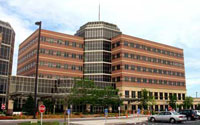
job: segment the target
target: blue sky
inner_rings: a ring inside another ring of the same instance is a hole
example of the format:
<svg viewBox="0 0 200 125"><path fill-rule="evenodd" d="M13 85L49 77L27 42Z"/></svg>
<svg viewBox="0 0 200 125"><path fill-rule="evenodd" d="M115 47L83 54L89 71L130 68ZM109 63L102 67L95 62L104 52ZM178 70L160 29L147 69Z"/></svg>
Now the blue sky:
<svg viewBox="0 0 200 125"><path fill-rule="evenodd" d="M6 21L10 23L16 32L15 51L14 55L13 74L16 74L18 50L19 44L33 32L38 27L33 24L37 21L42 21L42 28L59 32L61 32L73 35L79 27L89 21L94 21L98 20L98 4L101 3L101 20L112 23L117 24L123 33L134 36L173 46L184 49L184 55L186 75L187 92L189 96L195 97L197 91L200 98L200 50L199 52L200 46L200 1L198 0L56 0L0 0L0 20Z"/></svg>

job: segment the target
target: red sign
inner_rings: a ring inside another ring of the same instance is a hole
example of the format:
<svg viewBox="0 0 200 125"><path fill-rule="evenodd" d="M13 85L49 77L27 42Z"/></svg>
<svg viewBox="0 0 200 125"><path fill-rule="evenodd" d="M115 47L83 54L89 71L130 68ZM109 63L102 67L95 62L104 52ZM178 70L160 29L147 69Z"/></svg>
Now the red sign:
<svg viewBox="0 0 200 125"><path fill-rule="evenodd" d="M2 110L5 110L5 104L2 104L1 107Z"/></svg>
<svg viewBox="0 0 200 125"><path fill-rule="evenodd" d="M39 109L40 113L44 113L46 109L45 104L44 106L43 104L39 106Z"/></svg>
<svg viewBox="0 0 200 125"><path fill-rule="evenodd" d="M172 107L170 105L168 109L170 112L172 109Z"/></svg>

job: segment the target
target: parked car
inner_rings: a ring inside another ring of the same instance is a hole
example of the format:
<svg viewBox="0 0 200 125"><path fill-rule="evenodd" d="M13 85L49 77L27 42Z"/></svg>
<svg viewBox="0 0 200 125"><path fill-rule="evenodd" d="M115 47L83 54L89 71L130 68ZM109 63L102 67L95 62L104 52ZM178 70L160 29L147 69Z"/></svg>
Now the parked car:
<svg viewBox="0 0 200 125"><path fill-rule="evenodd" d="M152 115L148 117L148 120L152 122L158 121L163 122L168 122L173 123L178 122L182 122L187 120L186 116L178 113L177 112L169 111L164 111L166 112L162 112L156 115Z"/></svg>
<svg viewBox="0 0 200 125"><path fill-rule="evenodd" d="M198 117L199 120L200 118L200 110L194 110L196 114Z"/></svg>
<svg viewBox="0 0 200 125"><path fill-rule="evenodd" d="M178 113L186 115L188 121L189 120L194 120L198 118L198 116L195 112L194 110L182 110Z"/></svg>

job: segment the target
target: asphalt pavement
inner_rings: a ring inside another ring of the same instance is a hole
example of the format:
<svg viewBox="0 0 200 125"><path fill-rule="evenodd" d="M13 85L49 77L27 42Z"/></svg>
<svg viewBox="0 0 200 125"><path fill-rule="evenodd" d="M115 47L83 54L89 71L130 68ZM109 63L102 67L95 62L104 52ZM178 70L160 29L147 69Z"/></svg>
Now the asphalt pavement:
<svg viewBox="0 0 200 125"><path fill-rule="evenodd" d="M174 123L173 125L200 125L200 120L193 120L191 121L187 121L180 123ZM151 122L148 121L140 123L140 125L172 125L171 123L163 122ZM129 125L128 123L127 125ZM130 125L131 125L131 124L130 123Z"/></svg>

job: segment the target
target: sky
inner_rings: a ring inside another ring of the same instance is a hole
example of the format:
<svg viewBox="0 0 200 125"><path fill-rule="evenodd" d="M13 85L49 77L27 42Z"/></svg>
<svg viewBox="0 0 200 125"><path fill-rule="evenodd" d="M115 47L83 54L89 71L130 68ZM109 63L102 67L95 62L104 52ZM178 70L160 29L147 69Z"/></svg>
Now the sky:
<svg viewBox="0 0 200 125"><path fill-rule="evenodd" d="M101 8L101 20L115 24L119 27L123 34L127 34L133 36L153 41L173 46L184 49L184 58L186 75L187 95L190 96L196 97L196 92L198 92L198 97L200 97L200 76L199 78L200 70L200 15L200 0L0 0L0 20L9 22L16 32L14 56L13 69L12 75L16 75L18 51L19 44L38 28L34 23L37 21L42 21L42 28L73 35L82 25L90 21L98 21L98 7L100 2Z"/></svg>

